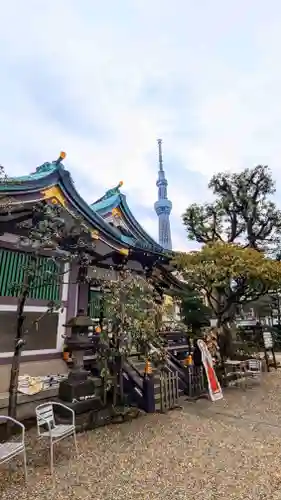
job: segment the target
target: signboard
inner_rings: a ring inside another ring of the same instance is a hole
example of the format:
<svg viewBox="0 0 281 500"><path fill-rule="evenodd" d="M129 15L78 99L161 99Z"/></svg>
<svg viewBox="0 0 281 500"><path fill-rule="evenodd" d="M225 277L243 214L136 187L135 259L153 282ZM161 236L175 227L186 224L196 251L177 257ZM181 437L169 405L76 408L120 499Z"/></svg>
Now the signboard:
<svg viewBox="0 0 281 500"><path fill-rule="evenodd" d="M239 327L252 326L256 326L258 322L257 321L256 319L250 319L246 320L240 320L236 322L237 326Z"/></svg>
<svg viewBox="0 0 281 500"><path fill-rule="evenodd" d="M207 346L202 339L197 340L197 344L201 352L201 357L203 366L207 377L208 385L208 389L211 401L216 401L222 399L223 395L220 384L218 380L213 366L213 362L211 354L207 347Z"/></svg>
<svg viewBox="0 0 281 500"><path fill-rule="evenodd" d="M264 331L263 333L263 337L264 345L265 349L273 349L273 340L272 335L270 331Z"/></svg>

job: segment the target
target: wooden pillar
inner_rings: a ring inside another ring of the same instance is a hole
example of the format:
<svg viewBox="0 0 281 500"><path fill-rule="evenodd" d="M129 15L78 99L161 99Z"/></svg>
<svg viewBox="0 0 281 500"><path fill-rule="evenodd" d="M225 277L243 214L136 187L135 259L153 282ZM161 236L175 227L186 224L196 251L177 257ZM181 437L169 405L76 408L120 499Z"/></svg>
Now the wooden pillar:
<svg viewBox="0 0 281 500"><path fill-rule="evenodd" d="M77 281L78 267L76 264L72 264L70 269L69 276L69 283L68 290L67 303L66 322L68 322L72 317L76 315L78 308L77 310L78 302L78 285Z"/></svg>
<svg viewBox="0 0 281 500"><path fill-rule="evenodd" d="M77 310L82 309L86 312L85 313L86 315L88 311L89 291L89 284L87 283L79 283L78 286L78 297Z"/></svg>

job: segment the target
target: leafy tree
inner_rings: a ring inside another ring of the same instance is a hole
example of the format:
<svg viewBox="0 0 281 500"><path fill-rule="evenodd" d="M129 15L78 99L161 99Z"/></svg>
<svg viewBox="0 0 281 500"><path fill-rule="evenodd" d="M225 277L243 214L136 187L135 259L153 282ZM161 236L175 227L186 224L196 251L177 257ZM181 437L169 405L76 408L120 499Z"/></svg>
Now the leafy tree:
<svg viewBox="0 0 281 500"><path fill-rule="evenodd" d="M202 298L198 292L190 288L184 294L181 301L181 315L183 318L184 323L192 329L192 333L195 334L204 326L209 326L212 312L210 308L203 302Z"/></svg>
<svg viewBox="0 0 281 500"><path fill-rule="evenodd" d="M2 211L11 212L12 208L12 203L11 199L4 194L0 193L0 211ZM0 186L4 184L5 184L5 186L11 182L18 184L21 182L15 179L11 180L7 175L3 166L0 163ZM17 205L17 208L19 208L19 205Z"/></svg>
<svg viewBox="0 0 281 500"><path fill-rule="evenodd" d="M170 294L165 294L163 298L162 315L162 322L175 322L175 301L176 299L174 295Z"/></svg>
<svg viewBox="0 0 281 500"><path fill-rule="evenodd" d="M148 359L152 356L150 352L150 345L161 340L158 331L158 317L161 306L161 301L152 279L141 276L123 267L117 274L117 280L101 282L101 290L104 295L106 313L102 323L98 355L104 385L108 388L113 385L114 395L113 404L116 404L118 396L117 392L118 386L120 399L123 403L123 378L122 374L124 359L134 351L141 353ZM157 355L158 361L166 355L160 348Z"/></svg>
<svg viewBox="0 0 281 500"><path fill-rule="evenodd" d="M205 244L218 241L232 243L242 243L246 246L259 250L275 247L278 240L278 234L281 228L281 213L269 198L275 191L275 185L270 170L265 166L258 166L252 169L246 169L240 173L220 173L212 178L208 186L213 191L215 198L212 203L200 204L193 204L187 208L183 216L183 221L187 231L189 239Z"/></svg>
<svg viewBox="0 0 281 500"><path fill-rule="evenodd" d="M0 166L0 185L6 183L8 179L7 175L6 175L4 167L1 164ZM4 208L6 205L5 199L6 197L2 195L0 195L0 210Z"/></svg>
<svg viewBox="0 0 281 500"><path fill-rule="evenodd" d="M14 351L12 362L9 391L9 403L8 414L14 418L16 418L18 381L21 353L25 344L25 335L27 331L25 325L26 318L24 313L26 302L32 291L39 288L62 284L64 279L64 263L77 261L79 270L77 281L83 281L85 277L85 271L90 260L90 255L93 245L89 229L78 219L67 216L59 205L45 201L34 204L32 212L27 220L18 224L20 231L22 235L19 240L19 249L28 250L28 261L23 270L24 277L22 283L10 283L10 289L18 298L18 305L16 315L16 329ZM51 273L43 266L40 257L43 254L56 265L57 273ZM46 312L35 321L36 326L45 314L50 314L59 308L61 304L50 302ZM2 205L2 211L10 211L13 205Z"/></svg>
<svg viewBox="0 0 281 500"><path fill-rule="evenodd" d="M281 278L281 264L268 258L261 252L249 247L245 248L240 245L221 242L215 242L204 246L200 251L179 254L175 259L175 263L181 271L184 279L195 287L199 292L204 293L207 302L217 320L217 327L225 325L233 315L239 305L254 301L266 294L269 290L277 288ZM224 334L227 338L226 330L222 330Z"/></svg>

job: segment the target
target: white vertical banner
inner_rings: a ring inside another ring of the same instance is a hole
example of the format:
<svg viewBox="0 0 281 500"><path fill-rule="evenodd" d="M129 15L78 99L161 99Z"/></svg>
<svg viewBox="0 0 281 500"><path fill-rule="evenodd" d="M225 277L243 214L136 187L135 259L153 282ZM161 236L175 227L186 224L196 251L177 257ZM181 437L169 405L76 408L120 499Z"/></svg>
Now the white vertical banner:
<svg viewBox="0 0 281 500"><path fill-rule="evenodd" d="M223 395L221 387L214 369L212 356L205 343L202 339L197 340L197 344L200 350L201 354L202 363L206 374L208 385L208 389L211 401L214 402L223 398Z"/></svg>

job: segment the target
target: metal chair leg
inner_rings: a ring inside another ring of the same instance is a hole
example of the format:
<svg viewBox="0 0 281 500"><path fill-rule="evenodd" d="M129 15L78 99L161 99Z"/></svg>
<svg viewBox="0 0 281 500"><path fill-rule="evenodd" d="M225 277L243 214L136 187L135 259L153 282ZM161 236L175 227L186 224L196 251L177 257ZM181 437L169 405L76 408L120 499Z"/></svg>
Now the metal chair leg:
<svg viewBox="0 0 281 500"><path fill-rule="evenodd" d="M11 461L8 463L9 476L9 480L11 480L12 476L13 467Z"/></svg>
<svg viewBox="0 0 281 500"><path fill-rule="evenodd" d="M74 441L76 452L77 456L78 454L78 448L77 441L76 432L74 431L73 435Z"/></svg>
<svg viewBox="0 0 281 500"><path fill-rule="evenodd" d="M27 469L27 463L26 452L25 448L23 452L23 456L24 472L25 481L26 483L28 478Z"/></svg>
<svg viewBox="0 0 281 500"><path fill-rule="evenodd" d="M50 465L51 475L53 475L54 467L54 456L53 443L51 440L50 447Z"/></svg>

